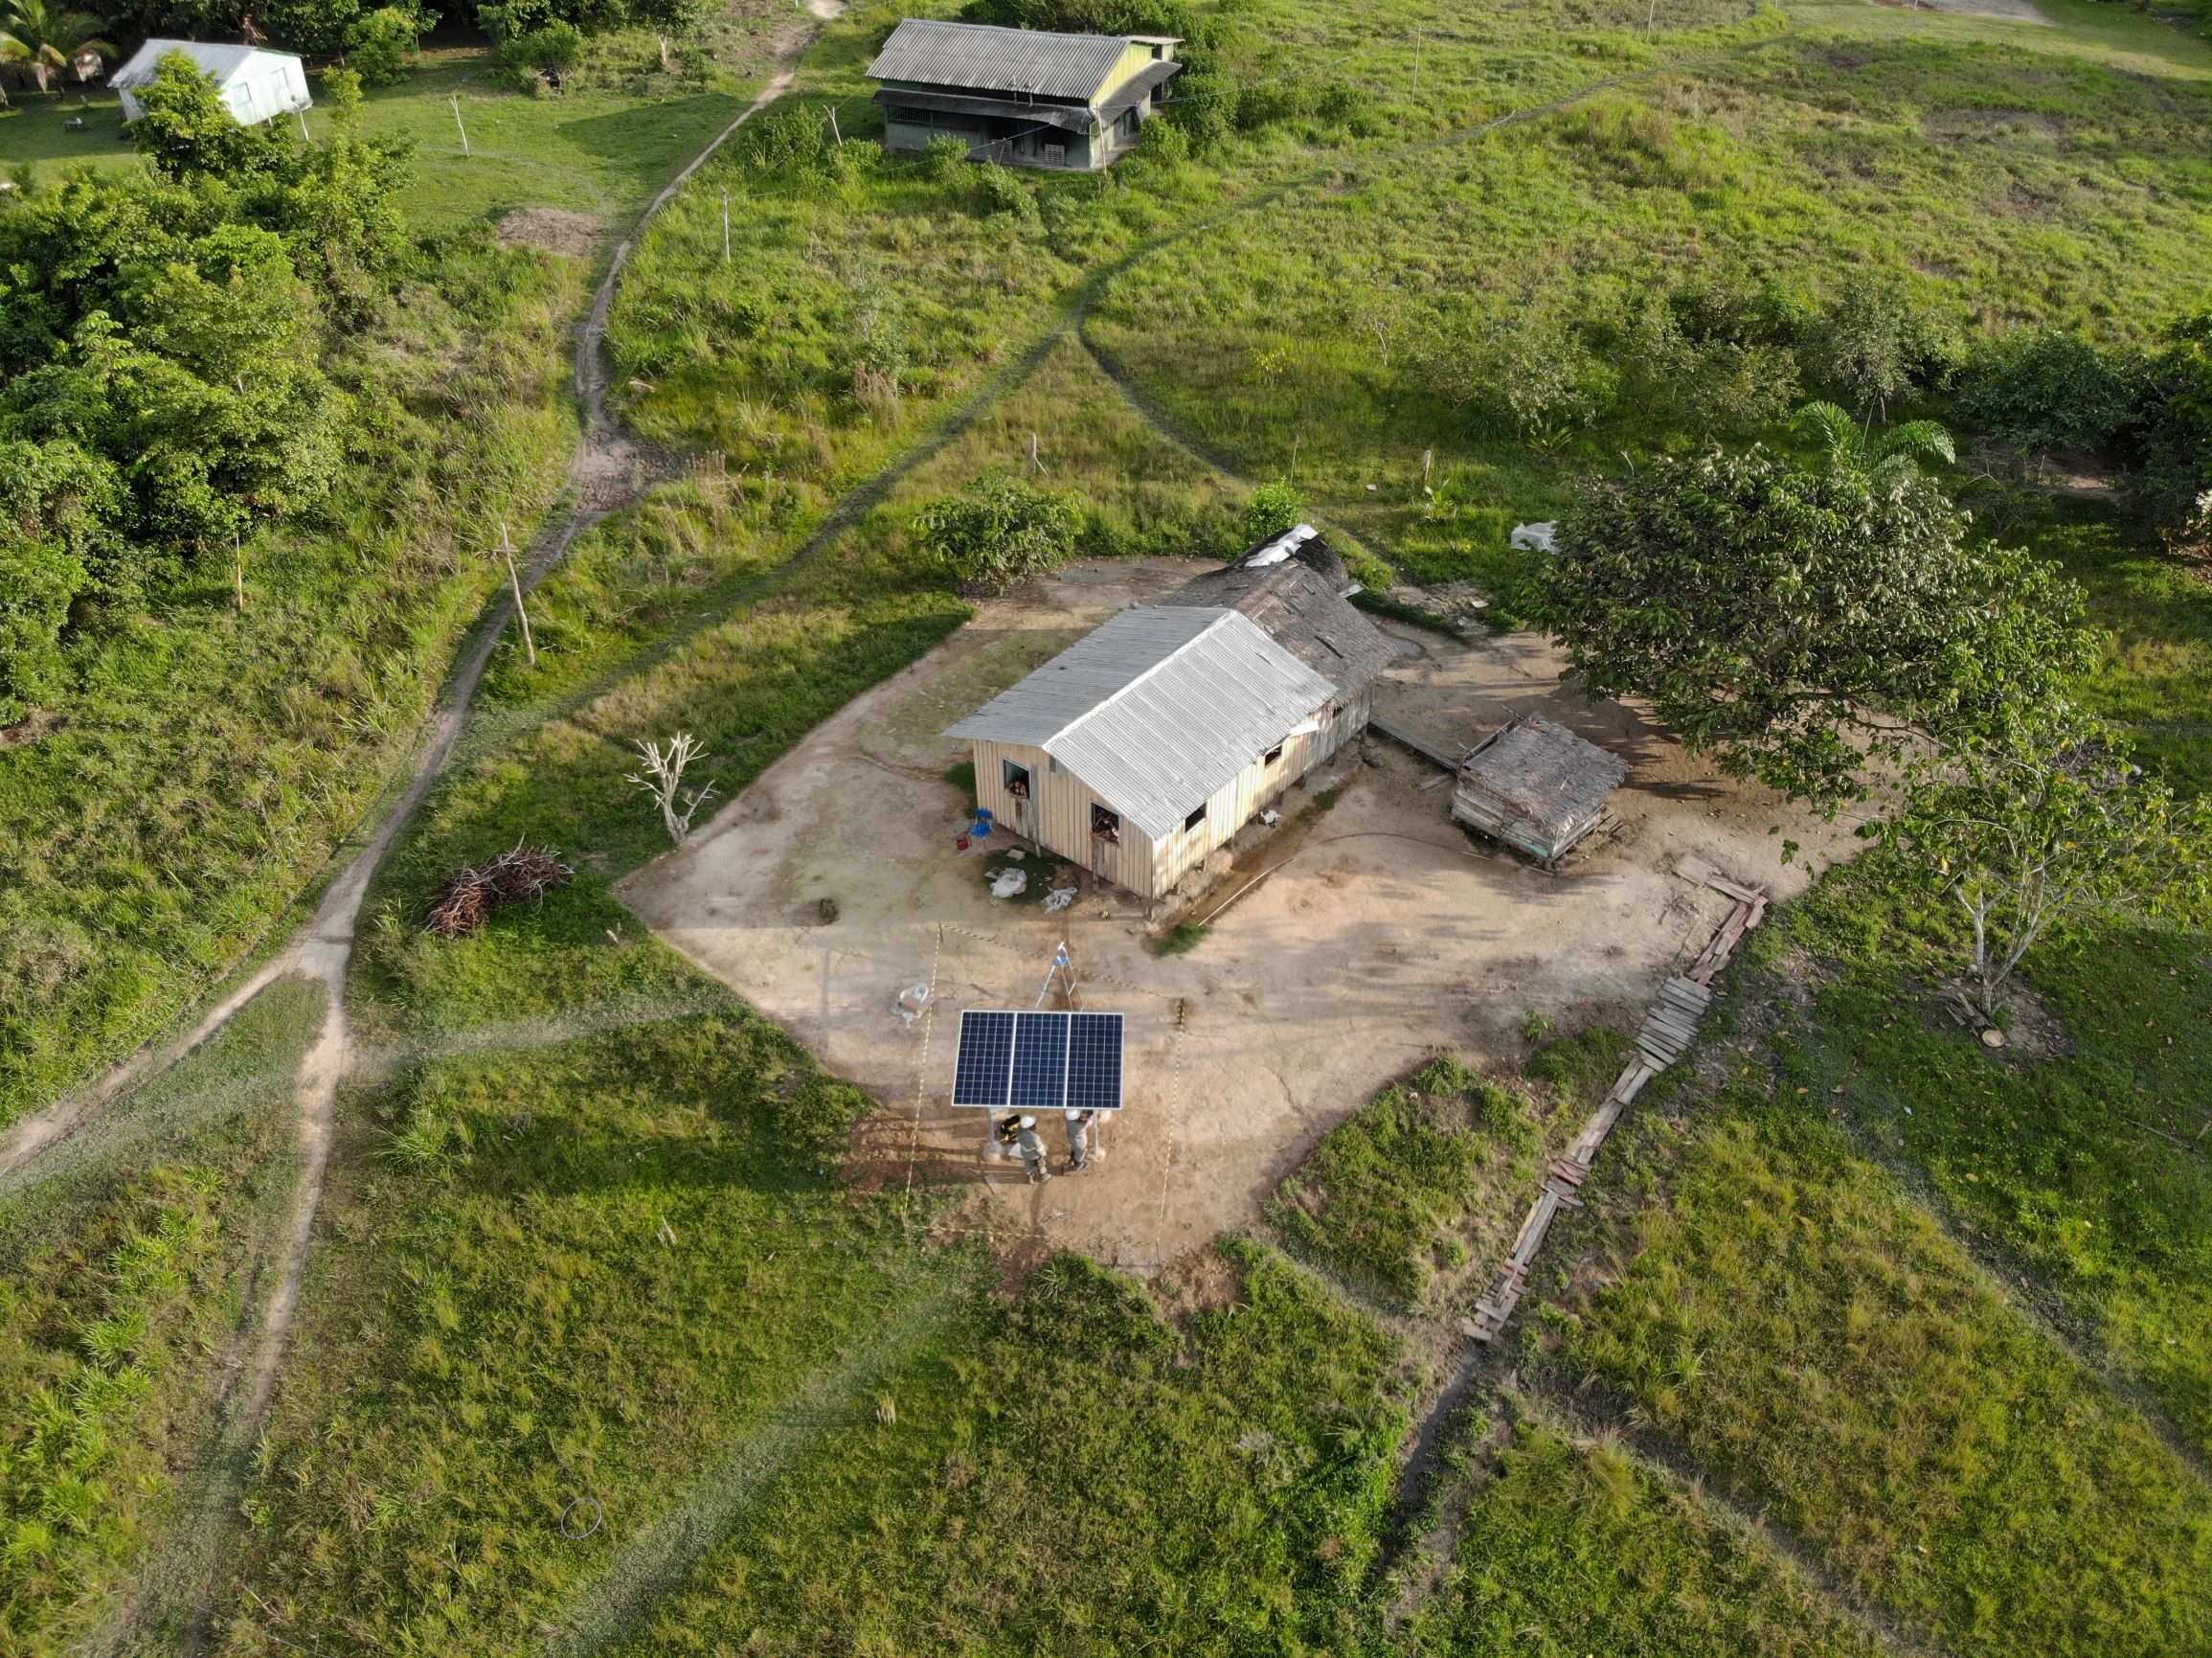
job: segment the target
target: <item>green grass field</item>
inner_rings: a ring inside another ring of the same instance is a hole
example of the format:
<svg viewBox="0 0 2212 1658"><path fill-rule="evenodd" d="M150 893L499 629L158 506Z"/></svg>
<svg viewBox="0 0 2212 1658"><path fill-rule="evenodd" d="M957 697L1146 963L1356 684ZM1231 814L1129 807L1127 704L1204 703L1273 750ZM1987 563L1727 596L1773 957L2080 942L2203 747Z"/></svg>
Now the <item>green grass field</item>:
<svg viewBox="0 0 2212 1658"><path fill-rule="evenodd" d="M1728 986L1746 1017L1718 1081L1651 1088L1554 1242L1495 1374L1469 1397L1422 1512L1400 1524L1391 1494L1472 1281L1520 1221L1537 1169L1618 1069L1620 1041L1598 1032L1547 1049L1514 1097L1432 1066L1323 1135L1251 1236L1201 1240L1148 1286L980 1226L959 1192L847 1187L840 1166L874 1103L644 935L609 888L666 843L625 774L638 738L697 732L707 779L733 795L829 714L945 638L970 608L912 533L924 503L1028 456L1088 500L1087 553L1227 552L1250 483L1291 476L1314 512L1410 580L1515 580L1503 534L1595 464L1693 442L1696 421L1634 377L1625 328L1645 296L1723 269L1818 301L1847 266L1886 268L1958 334L2050 317L2133 340L2202 291L2212 45L2123 9L2051 0L2051 26L1839 4L1662 6L1654 34L1629 0L1366 8L1244 0L1229 71L1254 89L1308 78L1351 87L1349 114L1269 113L1190 159L1140 155L1106 177L991 185L873 154L859 71L892 11L872 6L829 28L799 77L803 101L839 106L847 151L769 169L734 145L644 237L610 331L626 420L697 465L591 532L531 600L539 661L502 642L474 725L372 893L350 999L362 1045L296 1342L218 1588L215 1651L1201 1653L1802 1655L1887 1651L1885 1624L1959 1658L2184 1653L2212 1621L2211 1188L2197 1137L2212 1080L2212 977L2202 930L2121 924L2054 939L2026 970L2064 1043L1991 1055L1939 1012L1957 928L1868 868L1837 873L1756 936ZM1976 520L2060 561L2087 586L2108 647L2088 691L2184 787L2211 784L2212 602L2110 505L1975 481ZM464 224L533 200L617 220L682 148L638 116L488 91L481 58L447 53L361 117L418 137L424 223ZM0 1264L36 1338L0 1353L44 1387L107 1365L79 1332L135 1315L116 1275L77 1271L161 1219L170 1166L235 1168L267 1105L240 1105L218 1159L177 1124L132 1145L154 1172L39 1224ZM30 1642L67 1628L162 1530L164 1491L73 1533L51 1427L0 1428L0 1514L47 1551L0 1579L0 1627ZM1442 307L1577 333L1619 397L1583 427L1480 431L1424 379L1425 321ZM420 913L448 872L525 836L561 849L576 881L458 942L425 935ZM119 1470L160 1467L206 1420L207 1339L117 1435ZM235 1252L261 1201L244 1178L192 1212ZM205 1305L159 1304L149 1329L220 1319L238 1256L217 1251ZM679 137L722 120L712 88L656 103ZM167 939L203 910L176 902L143 924ZM456 93L481 156L446 138Z"/></svg>
<svg viewBox="0 0 2212 1658"><path fill-rule="evenodd" d="M493 46L439 37L425 48L402 82L369 90L353 122L363 135L405 139L414 148L415 178L402 202L414 223L429 231L494 221L517 208L548 207L591 216L619 234L680 167L735 118L770 74L777 47L804 18L783 0L741 0L723 9L711 37L678 50L693 60L665 74L651 34L623 34L595 46L579 83L562 95L532 98L515 90ZM0 115L0 163L28 163L35 179L77 166L137 166L114 96L94 90L87 95L21 93ZM320 105L305 116L310 139L327 137L331 116ZM75 117L86 125L75 132L64 125Z"/></svg>

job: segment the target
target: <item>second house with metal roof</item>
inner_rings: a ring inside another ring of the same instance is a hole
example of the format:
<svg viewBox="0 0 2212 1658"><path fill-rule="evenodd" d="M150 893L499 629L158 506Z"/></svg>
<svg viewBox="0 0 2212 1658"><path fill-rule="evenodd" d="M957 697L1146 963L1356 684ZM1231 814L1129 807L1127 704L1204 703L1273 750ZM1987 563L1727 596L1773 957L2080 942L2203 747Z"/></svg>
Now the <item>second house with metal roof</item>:
<svg viewBox="0 0 2212 1658"><path fill-rule="evenodd" d="M947 732L972 744L979 805L1016 833L1145 898L1162 898L1281 793L1356 737L1367 722L1371 683L1392 647L1350 602L1342 566L1307 528L1252 550L1223 573L1204 575L1161 605L1126 609Z"/></svg>
<svg viewBox="0 0 2212 1658"><path fill-rule="evenodd" d="M911 18L899 22L867 74L883 83L873 101L885 110L884 147L888 151L919 152L936 137L951 135L967 144L970 158L1050 170L1099 170L1136 143L1143 122L1164 99L1168 82L1184 67L1174 59L1175 37L1077 34Z"/></svg>

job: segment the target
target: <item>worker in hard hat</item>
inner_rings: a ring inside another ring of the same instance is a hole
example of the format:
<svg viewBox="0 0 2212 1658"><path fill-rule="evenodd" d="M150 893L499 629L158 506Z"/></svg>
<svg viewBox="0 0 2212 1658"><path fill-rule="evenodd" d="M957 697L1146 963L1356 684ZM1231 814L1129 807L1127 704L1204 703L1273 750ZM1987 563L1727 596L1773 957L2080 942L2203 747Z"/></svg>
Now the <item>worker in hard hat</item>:
<svg viewBox="0 0 2212 1658"><path fill-rule="evenodd" d="M1018 1120L1015 1146L1024 1163L1029 1183L1037 1184L1051 1178L1047 1151L1043 1141L1036 1131L1037 1119L1030 1115L1021 1115Z"/></svg>
<svg viewBox="0 0 2212 1658"><path fill-rule="evenodd" d="M1095 1111L1085 1108L1070 1108L1064 1111L1069 1147L1068 1171L1079 1171L1087 1167L1094 1153Z"/></svg>
<svg viewBox="0 0 2212 1658"><path fill-rule="evenodd" d="M1015 1156L1022 1120L1018 1114L1010 1114L994 1121L985 1147L986 1158L1003 1161Z"/></svg>

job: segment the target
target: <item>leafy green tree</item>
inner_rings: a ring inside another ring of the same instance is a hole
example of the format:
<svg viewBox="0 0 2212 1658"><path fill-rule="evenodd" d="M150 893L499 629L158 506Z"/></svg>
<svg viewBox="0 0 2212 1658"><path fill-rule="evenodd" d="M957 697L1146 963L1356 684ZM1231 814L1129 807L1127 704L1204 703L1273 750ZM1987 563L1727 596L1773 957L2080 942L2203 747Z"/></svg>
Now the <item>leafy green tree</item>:
<svg viewBox="0 0 2212 1658"><path fill-rule="evenodd" d="M1615 355L1624 372L1617 400L1636 410L1640 420L1676 431L1702 435L1755 433L1783 417L1796 393L1798 371L1794 350L1779 329L1764 326L1752 307L1760 302L1709 284L1687 287L1647 300L1622 333Z"/></svg>
<svg viewBox="0 0 2212 1658"><path fill-rule="evenodd" d="M1948 334L1916 304L1899 280L1884 273L1861 271L1846 277L1826 307L1805 327L1799 356L1815 379L1841 393L1854 405L1882 420L1891 402L1940 384L1953 368L1957 349Z"/></svg>
<svg viewBox="0 0 2212 1658"><path fill-rule="evenodd" d="M2126 353L2102 352L2090 341L2070 329L2015 330L1983 347L1967 363L1955 406L1964 423L2001 441L2031 450L2101 450L2137 422L2142 396L2143 366Z"/></svg>
<svg viewBox="0 0 2212 1658"><path fill-rule="evenodd" d="M44 0L12 0L5 24L0 26L0 63L18 63L30 73L40 92L49 91L52 75L67 68L81 55L89 53L107 58L116 55L116 48L99 34L103 26L99 18L84 13L54 11Z"/></svg>
<svg viewBox="0 0 2212 1658"><path fill-rule="evenodd" d="M980 480L956 495L940 498L922 513L914 525L924 548L959 579L1000 590L1054 567L1071 556L1087 518L1081 501L1070 492L1041 488L1004 477Z"/></svg>
<svg viewBox="0 0 2212 1658"><path fill-rule="evenodd" d="M112 561L120 490L113 469L73 443L0 439L0 724L11 723L59 693L65 678L61 641L75 601L95 583L94 565Z"/></svg>
<svg viewBox="0 0 2212 1658"><path fill-rule="evenodd" d="M1711 751L1727 772L1762 781L1792 797L1830 805L1863 794L1867 757L1899 754L1911 737L1982 728L2020 702L2047 696L2066 673L2088 666L2092 647L2076 624L2083 599L2052 567L2021 552L1969 544L1967 521L1930 482L1915 473L1801 469L1756 449L1657 461L1625 481L1586 483L1559 527L1557 554L1544 561L1531 582L1532 613L1561 638L1572 667L1596 696L1642 695L1695 751Z"/></svg>
<svg viewBox="0 0 2212 1658"><path fill-rule="evenodd" d="M2212 801L2186 802L2131 763L2127 744L2115 733L2059 699L2021 702L1985 731L1972 733L1916 763L1903 808L1870 829L1920 876L1959 904L1971 924L1968 967L1980 1007L1994 1017L2004 987L2029 950L2056 925L2102 910L2200 904L2212 891Z"/></svg>
<svg viewBox="0 0 2212 1658"><path fill-rule="evenodd" d="M157 63L153 79L139 95L145 112L133 125L138 148L164 175L180 180L202 176L231 179L284 170L295 162L298 143L281 122L243 126L225 103L214 82L181 52L171 52Z"/></svg>
<svg viewBox="0 0 2212 1658"><path fill-rule="evenodd" d="M409 63L416 52L423 25L420 17L411 10L388 6L364 11L349 25L344 35L348 62L360 76L364 86L393 85L404 79Z"/></svg>
<svg viewBox="0 0 2212 1658"><path fill-rule="evenodd" d="M348 32L362 14L361 0L259 0L253 9L256 19L271 39L289 49L318 55L337 53L348 48Z"/></svg>
<svg viewBox="0 0 2212 1658"><path fill-rule="evenodd" d="M1611 401L1611 388L1577 328L1554 311L1537 308L1511 315L1485 315L1463 307L1435 316L1418 327L1413 352L1417 373L1429 391L1459 415L1476 435L1515 439L1546 451L1562 445L1573 431L1597 420Z"/></svg>
<svg viewBox="0 0 2212 1658"><path fill-rule="evenodd" d="M2212 549L2212 307L2173 323L2151 365L2143 502L2164 534L2176 545L2197 551Z"/></svg>
<svg viewBox="0 0 2212 1658"><path fill-rule="evenodd" d="M1909 475L1920 463L1955 464L1955 448L1950 433L1937 421L1924 420L1903 422L1875 434L1852 419L1848 412L1833 402L1817 401L1801 406L1794 419L1798 429L1817 442L1830 467L1855 470L1884 482Z"/></svg>
<svg viewBox="0 0 2212 1658"><path fill-rule="evenodd" d="M1285 480L1260 486L1253 490L1243 511L1242 531L1247 546L1283 534L1303 521L1304 504L1296 488Z"/></svg>

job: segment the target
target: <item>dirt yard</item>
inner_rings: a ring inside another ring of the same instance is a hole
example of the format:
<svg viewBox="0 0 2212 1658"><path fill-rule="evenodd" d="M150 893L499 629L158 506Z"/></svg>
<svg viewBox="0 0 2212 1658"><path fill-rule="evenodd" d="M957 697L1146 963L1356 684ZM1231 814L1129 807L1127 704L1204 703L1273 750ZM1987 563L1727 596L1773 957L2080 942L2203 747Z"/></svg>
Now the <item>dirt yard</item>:
<svg viewBox="0 0 2212 1658"><path fill-rule="evenodd" d="M1156 958L1140 902L1101 889L1056 916L987 894L982 865L1004 835L957 852L965 801L942 775L965 754L937 733L1118 609L1179 585L1196 563L1087 560L990 604L943 647L841 711L727 806L693 843L626 878L621 896L666 940L791 1030L829 1066L885 1102L856 1147L856 1178L875 1184L969 1182L985 1200L973 1212L995 1229L1073 1244L1109 1262L1147 1271L1214 1233L1253 1222L1267 1193L1326 1127L1430 1055L1452 1051L1505 1076L1525 1056L1532 1014L1560 1033L1601 1022L1631 1029L1661 979L1701 947L1730 902L1704 882L1714 873L1785 897L1856 845L1847 824L1828 825L1696 762L1634 711L1564 691L1549 643L1531 634L1464 642L1392 625L1405 653L1374 692L1377 717L1444 747L1462 746L1513 712L1539 709L1632 762L1611 823L1551 874L1473 840L1448 820L1449 782L1437 767L1370 734L1284 800L1281 825L1249 830L1215 898L1240 894L1188 954ZM1085 1173L1027 1188L1017 1166L983 1162L984 1114L948 1106L959 1009L1032 1006L1063 936L1082 980L1085 1006L1127 1013L1126 1110L1105 1129L1105 1159ZM902 988L932 984L929 1016L909 1024L894 1008ZM1805 849L1785 867L1785 837Z"/></svg>

